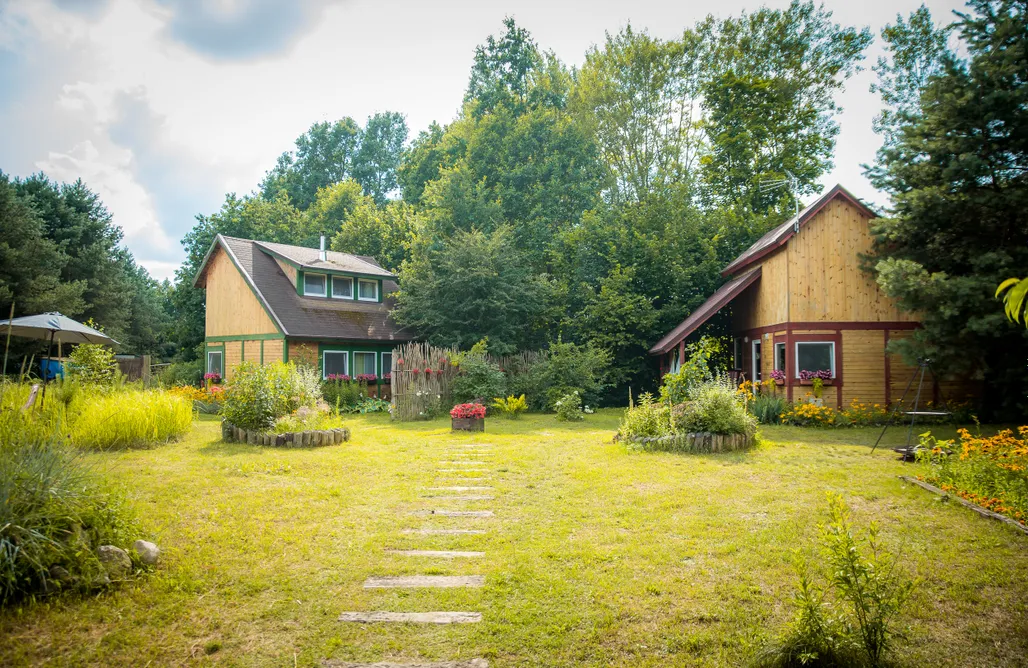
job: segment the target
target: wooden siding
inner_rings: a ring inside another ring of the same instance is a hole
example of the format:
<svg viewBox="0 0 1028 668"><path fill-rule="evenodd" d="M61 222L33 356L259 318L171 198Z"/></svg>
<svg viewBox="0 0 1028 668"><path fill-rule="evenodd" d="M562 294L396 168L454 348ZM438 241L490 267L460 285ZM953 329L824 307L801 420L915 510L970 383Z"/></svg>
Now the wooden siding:
<svg viewBox="0 0 1028 668"><path fill-rule="evenodd" d="M276 340L268 340L264 341L264 363L268 363L283 360L284 341L280 339Z"/></svg>
<svg viewBox="0 0 1028 668"><path fill-rule="evenodd" d="M843 369L842 400L843 407L849 407L852 401L858 400L862 403L885 404L885 388L886 384L885 363L885 330L842 330L842 359Z"/></svg>
<svg viewBox="0 0 1028 668"><path fill-rule="evenodd" d="M235 369L242 361L242 345L240 341L227 341L225 344L225 380L231 380Z"/></svg>
<svg viewBox="0 0 1028 668"><path fill-rule="evenodd" d="M211 337L278 333L278 328L267 314L239 271L223 249L218 247L209 265L206 283L206 336Z"/></svg>
<svg viewBox="0 0 1028 668"><path fill-rule="evenodd" d="M297 270L291 265L275 257L275 260L279 267L289 279L295 289L297 278Z"/></svg>
<svg viewBox="0 0 1028 668"><path fill-rule="evenodd" d="M734 331L740 331L782 323L788 320L788 304L785 298L788 281L787 257L784 252L776 252L761 264L761 278L732 302L733 326Z"/></svg>
<svg viewBox="0 0 1028 668"><path fill-rule="evenodd" d="M899 309L892 300L882 293L873 278L860 269L860 254L869 252L872 242L867 217L849 202L836 198L815 216L786 244L784 252L788 259L789 291L789 320L794 322L839 321L860 322L893 321L915 321L915 316ZM769 268L763 268L762 276L767 274Z"/></svg>
<svg viewBox="0 0 1028 668"><path fill-rule="evenodd" d="M320 361L318 358L318 351L319 347L317 342L303 341L294 341L292 340L288 342L288 360L298 362L303 361L320 367Z"/></svg>

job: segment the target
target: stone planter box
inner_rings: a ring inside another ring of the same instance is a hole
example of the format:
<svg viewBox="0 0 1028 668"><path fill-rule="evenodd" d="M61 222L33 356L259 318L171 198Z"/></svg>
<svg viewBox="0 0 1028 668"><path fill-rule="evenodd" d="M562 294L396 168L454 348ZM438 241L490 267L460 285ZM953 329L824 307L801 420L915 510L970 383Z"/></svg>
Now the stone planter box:
<svg viewBox="0 0 1028 668"><path fill-rule="evenodd" d="M750 448L756 443L756 437L743 434L718 434L701 432L695 433L676 434L664 437L637 437L629 440L635 448L647 451L662 451L696 453L715 453L736 451Z"/></svg>
<svg viewBox="0 0 1028 668"><path fill-rule="evenodd" d="M317 430L279 434L241 429L224 420L222 426L223 441L236 442L258 445L292 448L303 447L312 447L332 445L348 441L350 436L349 428L339 428L328 430Z"/></svg>
<svg viewBox="0 0 1028 668"><path fill-rule="evenodd" d="M484 432L485 418L451 418L451 425L452 431Z"/></svg>

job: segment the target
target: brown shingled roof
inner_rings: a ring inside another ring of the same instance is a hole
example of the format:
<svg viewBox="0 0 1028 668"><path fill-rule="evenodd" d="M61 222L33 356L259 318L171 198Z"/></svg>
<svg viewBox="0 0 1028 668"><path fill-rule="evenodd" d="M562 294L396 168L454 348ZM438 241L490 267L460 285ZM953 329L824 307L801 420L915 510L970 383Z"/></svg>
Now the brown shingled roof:
<svg viewBox="0 0 1028 668"><path fill-rule="evenodd" d="M253 243L298 265L305 269L316 269L331 270L384 278L394 278L394 275L384 269L375 261L371 258L333 251L325 251L326 257L324 261L320 259L320 251L317 249L270 242L254 241Z"/></svg>
<svg viewBox="0 0 1028 668"><path fill-rule="evenodd" d="M307 268L318 268L318 265L300 261L310 257L294 250L283 253L283 249L310 250L317 261L317 250L218 235L211 252L220 244L231 256L269 313L287 336L300 338L383 341L410 341L415 336L396 324L388 314L395 302L388 296L399 288L393 280L382 280L383 303L377 303L325 298L307 297L298 294L295 285L284 273L272 253L286 256ZM373 259L340 253L331 253L336 256L345 256L345 261L330 256L331 268L322 262L321 267L365 275L392 278L391 274L380 267ZM198 284L207 264L206 260L197 279Z"/></svg>

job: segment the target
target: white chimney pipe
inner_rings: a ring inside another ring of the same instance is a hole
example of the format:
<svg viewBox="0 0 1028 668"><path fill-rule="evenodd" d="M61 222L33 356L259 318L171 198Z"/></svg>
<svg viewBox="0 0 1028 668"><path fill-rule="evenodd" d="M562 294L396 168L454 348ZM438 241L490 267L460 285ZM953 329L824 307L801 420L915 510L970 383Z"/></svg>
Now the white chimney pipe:
<svg viewBox="0 0 1028 668"><path fill-rule="evenodd" d="M320 241L320 246L319 259L322 261L327 261L327 255L325 245L325 236L321 234Z"/></svg>

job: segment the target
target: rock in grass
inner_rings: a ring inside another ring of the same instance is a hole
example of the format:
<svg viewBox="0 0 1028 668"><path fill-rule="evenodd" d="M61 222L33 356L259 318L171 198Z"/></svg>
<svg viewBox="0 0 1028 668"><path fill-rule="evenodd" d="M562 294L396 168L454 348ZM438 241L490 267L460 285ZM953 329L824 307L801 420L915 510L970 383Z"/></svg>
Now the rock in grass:
<svg viewBox="0 0 1028 668"><path fill-rule="evenodd" d="M131 572L132 566L131 559L126 551L112 545L103 545L98 548L98 558L107 574L112 579L120 579L128 576Z"/></svg>
<svg viewBox="0 0 1028 668"><path fill-rule="evenodd" d="M133 547L142 563L151 566L156 564L160 551L156 544L143 540L135 540Z"/></svg>

